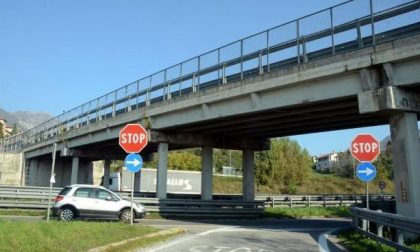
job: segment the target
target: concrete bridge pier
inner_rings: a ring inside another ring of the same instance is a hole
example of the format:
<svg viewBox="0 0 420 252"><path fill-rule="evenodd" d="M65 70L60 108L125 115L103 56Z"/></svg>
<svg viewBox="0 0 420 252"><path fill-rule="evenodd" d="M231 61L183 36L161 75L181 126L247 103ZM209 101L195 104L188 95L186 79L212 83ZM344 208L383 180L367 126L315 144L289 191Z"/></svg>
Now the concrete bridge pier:
<svg viewBox="0 0 420 252"><path fill-rule="evenodd" d="M79 157L73 157L72 160L72 165L71 180L71 184L77 184L78 178L79 161Z"/></svg>
<svg viewBox="0 0 420 252"><path fill-rule="evenodd" d="M390 116L390 124L392 147L392 156L394 164L394 180L396 193L397 209L397 213L406 216L408 216L420 219L420 184L418 180L420 173L420 143L417 122L417 113L404 112Z"/></svg>
<svg viewBox="0 0 420 252"><path fill-rule="evenodd" d="M156 193L156 197L160 199L166 199L167 197L167 176L168 154L168 143L159 143L158 146L158 161L157 174Z"/></svg>
<svg viewBox="0 0 420 252"><path fill-rule="evenodd" d="M110 168L111 160L109 159L105 159L104 162L104 169L103 182L103 186L106 188L108 188L110 183L109 184L110 174Z"/></svg>
<svg viewBox="0 0 420 252"><path fill-rule="evenodd" d="M72 184L93 184L93 164L90 160L86 159L82 159L78 157L74 157L68 158L58 157L56 161L55 170L55 177L56 183L52 186L57 187L61 187ZM26 173L26 186L49 186L49 183L51 175L51 168L52 162L51 158L43 157L38 158L30 158L25 162L29 162Z"/></svg>
<svg viewBox="0 0 420 252"><path fill-rule="evenodd" d="M203 147L202 150L202 166L201 187L201 199L204 200L212 200L213 186L212 180L213 172L213 148L211 147Z"/></svg>
<svg viewBox="0 0 420 252"><path fill-rule="evenodd" d="M242 183L243 187L243 199L246 200L254 200L255 197L254 186L255 175L254 170L254 151L249 149L245 149L247 150L243 150L243 154L242 158L243 162L243 179Z"/></svg>

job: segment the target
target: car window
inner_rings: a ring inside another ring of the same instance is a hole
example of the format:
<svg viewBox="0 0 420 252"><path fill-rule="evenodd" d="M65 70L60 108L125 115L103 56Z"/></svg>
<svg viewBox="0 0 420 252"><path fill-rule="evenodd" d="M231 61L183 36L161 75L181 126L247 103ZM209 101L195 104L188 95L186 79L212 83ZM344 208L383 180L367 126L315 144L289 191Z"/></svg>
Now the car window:
<svg viewBox="0 0 420 252"><path fill-rule="evenodd" d="M110 193L104 190L97 190L96 195L97 198L100 199L104 200L108 197L112 197Z"/></svg>
<svg viewBox="0 0 420 252"><path fill-rule="evenodd" d="M74 195L74 196L78 197L82 197L86 198L91 197L92 193L92 189L90 188L80 188L78 189L77 189Z"/></svg>
<svg viewBox="0 0 420 252"><path fill-rule="evenodd" d="M66 187L64 188L60 191L58 195L62 195L65 196L66 195L71 191L72 187Z"/></svg>

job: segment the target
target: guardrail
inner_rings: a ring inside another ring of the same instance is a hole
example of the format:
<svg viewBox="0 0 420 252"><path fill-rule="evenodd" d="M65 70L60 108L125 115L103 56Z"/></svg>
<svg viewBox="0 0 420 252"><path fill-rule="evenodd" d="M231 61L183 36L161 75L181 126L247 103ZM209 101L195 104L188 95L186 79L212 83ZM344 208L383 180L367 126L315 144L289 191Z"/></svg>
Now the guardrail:
<svg viewBox="0 0 420 252"><path fill-rule="evenodd" d="M344 206L348 206L357 205L361 203L366 202L366 195L277 195L273 196L269 195L257 195L254 199L261 200L265 200L265 207L287 207L291 208L296 207L315 207ZM395 197L392 195L369 195L369 201L395 201Z"/></svg>
<svg viewBox="0 0 420 252"><path fill-rule="evenodd" d="M245 201L240 199L226 200L210 200L188 199L162 199L152 198L134 197L134 202L143 204L146 208L148 212L158 212L163 215L190 216L224 216L247 217L254 217L264 213L264 201ZM49 188L39 187L0 187L0 207L7 208L47 209L48 204ZM52 200L58 194L61 188L54 188ZM120 193L123 199L130 200L129 193Z"/></svg>
<svg viewBox="0 0 420 252"><path fill-rule="evenodd" d="M163 200L151 197L147 197L143 194L135 192L135 201L144 204L150 212L186 214L190 215L195 213L212 215L219 214L260 214L264 209L264 207L306 207L350 206L359 204L366 200L365 195L257 195L254 201L242 201L241 196L237 194L225 195L214 195L214 200L208 201L199 200L200 195L181 195L182 198L171 198ZM9 208L18 208L43 209L47 208L49 189L48 187L10 187L0 186L0 207ZM370 201L393 201L396 199L391 195L370 195ZM130 192L119 192L120 196L126 199L130 198ZM62 188L53 188L52 192L53 198L57 195ZM173 197L177 195L171 195Z"/></svg>
<svg viewBox="0 0 420 252"><path fill-rule="evenodd" d="M18 150L52 138L64 139L69 131L94 123L143 107L148 107L152 104L197 92L203 89L238 81L280 68L304 63L317 59L376 45L420 32L420 18L417 12L420 7L420 0L402 0L398 6L388 1L366 0L351 0L286 23L236 41L175 65L136 81L66 112L35 127L0 141L0 151L7 151Z"/></svg>
<svg viewBox="0 0 420 252"><path fill-rule="evenodd" d="M357 231L370 238L393 247L401 251L416 251L405 246L404 233L407 233L413 235L420 235L420 220L418 219L407 217L401 215L385 213L360 208L352 207L351 211L353 218L353 226Z"/></svg>

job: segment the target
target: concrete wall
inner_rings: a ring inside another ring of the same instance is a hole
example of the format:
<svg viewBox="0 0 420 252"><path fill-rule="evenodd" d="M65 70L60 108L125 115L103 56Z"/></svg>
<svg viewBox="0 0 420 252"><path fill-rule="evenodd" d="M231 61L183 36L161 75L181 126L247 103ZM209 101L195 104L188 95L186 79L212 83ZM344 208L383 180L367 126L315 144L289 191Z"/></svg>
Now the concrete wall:
<svg viewBox="0 0 420 252"><path fill-rule="evenodd" d="M20 186L21 185L22 175L22 168L23 154L21 153L0 153L0 185L16 186Z"/></svg>
<svg viewBox="0 0 420 252"><path fill-rule="evenodd" d="M50 176L51 178L51 172L52 160L50 159L33 158L26 161L28 162L26 176L27 176L25 186L49 186ZM55 168L55 177L56 183L52 185L55 187L62 187L71 184L72 160L71 158L57 158ZM93 165L92 161L80 159L77 179L77 183L82 184L93 184Z"/></svg>

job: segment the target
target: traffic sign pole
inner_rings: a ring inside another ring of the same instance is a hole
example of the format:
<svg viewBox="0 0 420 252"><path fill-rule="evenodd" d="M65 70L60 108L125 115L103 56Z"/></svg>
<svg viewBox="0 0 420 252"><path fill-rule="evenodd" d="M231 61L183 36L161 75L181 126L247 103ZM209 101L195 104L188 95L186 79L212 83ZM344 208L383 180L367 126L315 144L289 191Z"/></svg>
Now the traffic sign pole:
<svg viewBox="0 0 420 252"><path fill-rule="evenodd" d="M370 210L369 209L369 193L368 186L368 182L365 182L366 199L366 209Z"/></svg>
<svg viewBox="0 0 420 252"><path fill-rule="evenodd" d="M51 175L50 182L49 195L48 200L47 217L47 222L49 222L50 216L51 201L52 187L53 183L55 183L56 182L52 180L54 179L55 181L54 174L54 170L55 166L56 156L57 143L54 143L53 146L52 160Z"/></svg>
<svg viewBox="0 0 420 252"><path fill-rule="evenodd" d="M133 206L134 190L134 176L135 178L134 174L136 173L132 172L132 176L131 183L132 181L131 194L131 219L130 217L131 221L131 226L133 225L133 221L134 217L133 212Z"/></svg>

